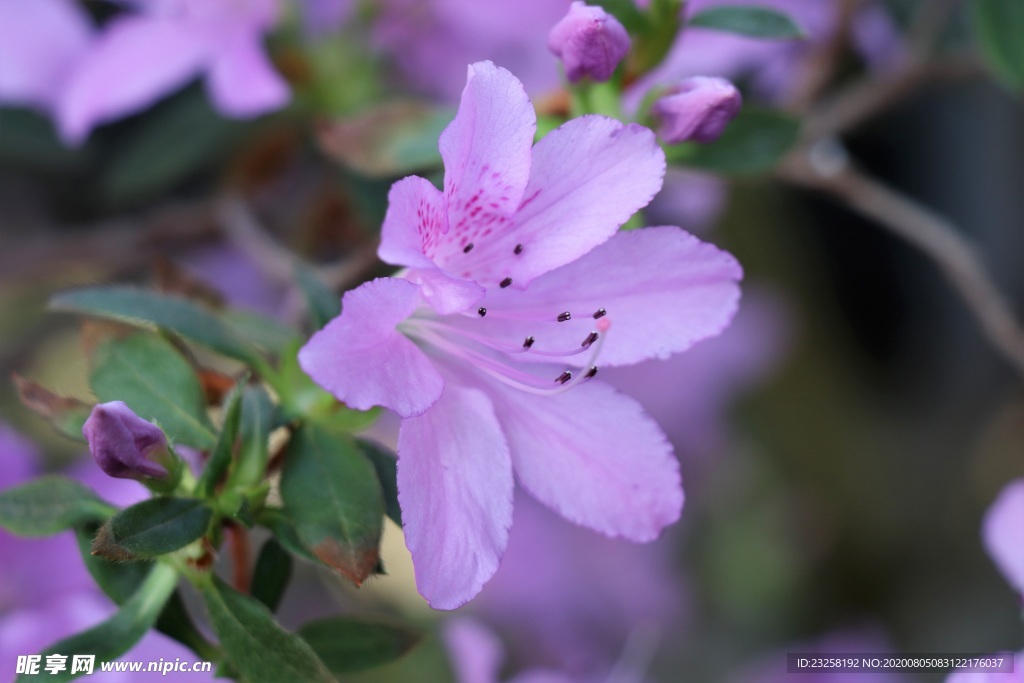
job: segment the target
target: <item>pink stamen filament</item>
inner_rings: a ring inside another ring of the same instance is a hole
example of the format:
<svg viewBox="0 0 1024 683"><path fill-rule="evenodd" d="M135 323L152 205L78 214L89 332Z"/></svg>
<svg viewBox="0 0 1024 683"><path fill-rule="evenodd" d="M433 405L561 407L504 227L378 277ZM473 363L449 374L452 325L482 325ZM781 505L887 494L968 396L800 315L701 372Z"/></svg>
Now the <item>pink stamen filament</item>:
<svg viewBox="0 0 1024 683"><path fill-rule="evenodd" d="M451 331L455 328L436 323L428 327L424 324L432 321L417 320L414 325L403 325L403 331L406 335L420 340L448 353L457 358L470 361L481 371L506 385L534 395L551 396L563 393L589 379L587 370L593 366L603 346L604 334L588 348L591 352L587 362L580 368L574 369L572 378L556 387L552 387L543 379L509 366L463 345L452 342L438 333L440 331ZM535 386L537 382L545 383L547 386Z"/></svg>
<svg viewBox="0 0 1024 683"><path fill-rule="evenodd" d="M583 353L590 347L580 346L568 351L540 350L532 346L526 347L521 344L517 346L508 346L487 337L473 333L456 326L451 326L440 322L429 320L417 320L415 325L429 328L440 332L449 333L453 332L458 335L477 342L489 348L509 354L528 353L532 355L555 357L569 357ZM600 341L600 336L592 344Z"/></svg>

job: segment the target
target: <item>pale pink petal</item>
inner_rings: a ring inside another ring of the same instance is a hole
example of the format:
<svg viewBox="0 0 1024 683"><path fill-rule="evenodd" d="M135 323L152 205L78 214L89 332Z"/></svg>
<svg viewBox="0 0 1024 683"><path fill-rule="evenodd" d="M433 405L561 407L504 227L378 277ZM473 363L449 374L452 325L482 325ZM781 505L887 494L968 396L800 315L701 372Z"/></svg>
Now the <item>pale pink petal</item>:
<svg viewBox="0 0 1024 683"><path fill-rule="evenodd" d="M421 301L418 286L403 279L379 278L344 294L342 313L314 335L300 351L298 357L301 367L318 384L351 407L362 410L381 405L405 417L421 414L435 404L444 389L444 380L428 357L414 344L395 329L396 325L409 317Z"/></svg>
<svg viewBox="0 0 1024 683"><path fill-rule="evenodd" d="M421 292L424 300L428 302L439 314L446 315L463 311L475 307L483 298L486 292L484 288L472 281L451 277L438 268L430 269L412 269L406 275L407 279L421 285Z"/></svg>
<svg viewBox="0 0 1024 683"><path fill-rule="evenodd" d="M469 65L467 82L456 117L440 136L439 145L445 168L444 186L448 224L447 236L439 245L425 245L424 252L447 270L454 272L465 247L502 230L520 202L530 174L532 145L536 128L536 115L522 84L508 71L486 61Z"/></svg>
<svg viewBox="0 0 1024 683"><path fill-rule="evenodd" d="M537 276L573 261L610 238L634 213L648 204L661 187L665 169L665 158L651 131L636 124L624 125L614 119L598 116L584 116L570 121L544 137L534 148L531 176L523 201L508 230L486 245L488 255L495 254L491 268L481 274L496 282L510 276L514 287L524 287ZM524 245L518 254L514 253L518 244Z"/></svg>
<svg viewBox="0 0 1024 683"><path fill-rule="evenodd" d="M406 278L423 285L422 296L438 313L447 314L463 310L473 305L484 296L483 288L468 280L451 276L440 270L423 251L435 249L447 230L447 219L444 213L444 197L428 180L415 176L410 176L395 183L389 192L388 209L384 220L378 256L387 263L408 266L412 269L405 274Z"/></svg>
<svg viewBox="0 0 1024 683"><path fill-rule="evenodd" d="M388 264L422 268L432 268L436 265L425 254L425 248L435 248L448 230L447 219L444 212L444 195L426 179L415 176L409 176L393 184L388 194L388 208L381 228L381 241L378 251L379 258Z"/></svg>
<svg viewBox="0 0 1024 683"><path fill-rule="evenodd" d="M210 97L218 111L228 117L245 118L256 116L278 109L286 105L290 96L290 91L284 80L267 59L259 33L246 30L236 30L234 34L225 38L225 42L217 53L207 77L207 84Z"/></svg>
<svg viewBox="0 0 1024 683"><path fill-rule="evenodd" d="M675 227L655 227L619 233L578 260L539 277L524 291L492 289L480 304L490 312L486 318L453 319L450 323L485 335L515 349L528 336L535 337L534 351L579 349L583 340L593 331L599 331L598 322L611 323L596 361L597 365L624 365L681 352L700 340L719 334L730 322L736 310L740 294L738 283L743 273L733 256ZM565 362L561 359L533 354L537 361ZM557 314L568 311L573 319L556 323ZM607 313L599 322L593 316L601 308Z"/></svg>
<svg viewBox="0 0 1024 683"><path fill-rule="evenodd" d="M438 402L421 416L403 420L398 439L398 477L399 499L403 514L405 539L412 556L418 590L435 609L454 609L474 597L495 572L507 543L512 517L513 478L508 446L491 403L483 392L449 385Z"/></svg>
<svg viewBox="0 0 1024 683"><path fill-rule="evenodd" d="M1024 595L1024 479L1018 479L1006 486L986 514L983 529L983 538L987 551L1008 582L1018 592Z"/></svg>
<svg viewBox="0 0 1024 683"><path fill-rule="evenodd" d="M76 3L69 0L0 0L0 103L49 108L55 101L61 91L68 73L89 47L93 36L93 29L84 11Z"/></svg>
<svg viewBox="0 0 1024 683"><path fill-rule="evenodd" d="M443 636L458 683L498 683L499 673L504 656L504 650L500 641L494 633L473 619L463 617L450 620L444 624Z"/></svg>
<svg viewBox="0 0 1024 683"><path fill-rule="evenodd" d="M509 680L508 683L583 683L578 679L570 676L564 673L555 671L538 669L524 672ZM627 679L632 683L633 679Z"/></svg>
<svg viewBox="0 0 1024 683"><path fill-rule="evenodd" d="M84 139L95 125L140 111L184 85L200 71L209 55L208 46L202 35L188 30L188 24L133 16L114 21L86 57L79 62L59 103L58 117L61 134L66 141L76 143Z"/></svg>
<svg viewBox="0 0 1024 683"><path fill-rule="evenodd" d="M640 542L654 540L664 527L678 520L684 500L678 463L664 434L637 402L595 379L556 396L536 396L493 382L492 397L509 444L516 475L527 491L569 520L605 534Z"/></svg>

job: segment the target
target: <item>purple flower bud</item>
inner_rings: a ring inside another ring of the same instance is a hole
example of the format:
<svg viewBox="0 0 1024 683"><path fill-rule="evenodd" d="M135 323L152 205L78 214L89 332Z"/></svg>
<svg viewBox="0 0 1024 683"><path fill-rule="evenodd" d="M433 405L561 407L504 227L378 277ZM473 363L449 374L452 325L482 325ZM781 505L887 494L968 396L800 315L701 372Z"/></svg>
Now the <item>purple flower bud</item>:
<svg viewBox="0 0 1024 683"><path fill-rule="evenodd" d="M728 124L739 112L742 102L741 94L731 82L723 78L695 76L684 80L653 105L652 113L660 123L658 133L665 142L674 144L692 140L703 143L712 142L720 136Z"/></svg>
<svg viewBox="0 0 1024 683"><path fill-rule="evenodd" d="M563 61L568 79L572 82L579 82L585 75L596 81L605 81L610 78L618 64L630 49L630 39L625 29L619 21L602 8L588 6L579 0L572 3L568 14L551 30L548 40L549 49Z"/></svg>
<svg viewBox="0 0 1024 683"><path fill-rule="evenodd" d="M114 401L95 406L83 427L83 434L87 441L93 458L102 470L111 477L141 480L148 478L165 479L169 476L168 468L152 460L168 461L167 439L160 428L136 415L123 401Z"/></svg>

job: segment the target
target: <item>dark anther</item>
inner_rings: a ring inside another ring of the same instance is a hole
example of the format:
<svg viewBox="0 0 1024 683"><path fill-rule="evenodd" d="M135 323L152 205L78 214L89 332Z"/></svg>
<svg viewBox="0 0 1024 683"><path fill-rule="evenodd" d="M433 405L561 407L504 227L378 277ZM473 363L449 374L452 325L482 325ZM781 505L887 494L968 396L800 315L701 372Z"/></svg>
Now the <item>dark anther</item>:
<svg viewBox="0 0 1024 683"><path fill-rule="evenodd" d="M506 278L502 280L498 285L502 288L506 288L512 284L512 278L510 277L506 277Z"/></svg>
<svg viewBox="0 0 1024 683"><path fill-rule="evenodd" d="M585 375L585 379L586 377L588 379L593 377L597 374L598 370L597 366L591 366L590 368Z"/></svg>
<svg viewBox="0 0 1024 683"><path fill-rule="evenodd" d="M606 309L602 307L597 310L593 315L593 319L599 319L607 315Z"/></svg>
<svg viewBox="0 0 1024 683"><path fill-rule="evenodd" d="M528 349L532 347L535 342L535 338L532 336L528 336L524 341L523 348Z"/></svg>
<svg viewBox="0 0 1024 683"><path fill-rule="evenodd" d="M463 252L468 254L474 247L474 243L469 243L463 248Z"/></svg>
<svg viewBox="0 0 1024 683"><path fill-rule="evenodd" d="M487 309L484 307L480 307L477 312L480 317L484 317L487 313Z"/></svg>
<svg viewBox="0 0 1024 683"><path fill-rule="evenodd" d="M597 340L599 335L596 331L592 331L583 341L581 345L583 348L587 348L591 345Z"/></svg>
<svg viewBox="0 0 1024 683"><path fill-rule="evenodd" d="M517 244L514 249L514 254L517 255L521 254L523 250L523 245L521 244Z"/></svg>
<svg viewBox="0 0 1024 683"><path fill-rule="evenodd" d="M564 384L569 381L572 377L571 371L565 371L555 379L555 383Z"/></svg>
<svg viewBox="0 0 1024 683"><path fill-rule="evenodd" d="M560 313L557 317L557 322L565 322L571 320L571 313L568 311L564 311L566 312Z"/></svg>

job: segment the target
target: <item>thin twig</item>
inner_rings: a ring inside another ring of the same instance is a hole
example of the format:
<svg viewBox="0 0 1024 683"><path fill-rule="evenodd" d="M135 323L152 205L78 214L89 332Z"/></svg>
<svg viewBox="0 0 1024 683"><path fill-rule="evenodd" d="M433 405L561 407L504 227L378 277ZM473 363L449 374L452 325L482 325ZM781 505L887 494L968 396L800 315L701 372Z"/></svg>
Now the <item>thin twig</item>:
<svg viewBox="0 0 1024 683"><path fill-rule="evenodd" d="M928 0L920 3L907 33L907 40L911 52L912 58L923 62L931 57L936 44L941 37L948 24L950 19L960 3L960 0Z"/></svg>
<svg viewBox="0 0 1024 683"><path fill-rule="evenodd" d="M849 131L891 107L925 85L937 82L961 80L981 75L984 71L983 66L974 57L957 57L906 67L891 75L881 78L869 77L848 86L813 109L804 126L804 138L812 141Z"/></svg>
<svg viewBox="0 0 1024 683"><path fill-rule="evenodd" d="M842 0L835 10L837 15L832 32L826 41L815 48L814 52L806 62L802 81L788 108L797 113L806 111L811 104L816 101L832 79L849 40L850 30L862 0Z"/></svg>
<svg viewBox="0 0 1024 683"><path fill-rule="evenodd" d="M250 546L248 532L241 524L231 521L225 525L228 535L228 540L230 547L232 559L232 582L234 586L240 593L249 594L251 587L250 558Z"/></svg>
<svg viewBox="0 0 1024 683"><path fill-rule="evenodd" d="M829 193L860 213L876 221L922 251L933 260L960 295L979 322L986 336L1024 378L1024 329L1017 320L1010 304L992 281L970 241L949 221L939 214L856 170L848 162L839 143L832 140L799 152L791 156L779 169L781 175L792 182Z"/></svg>

